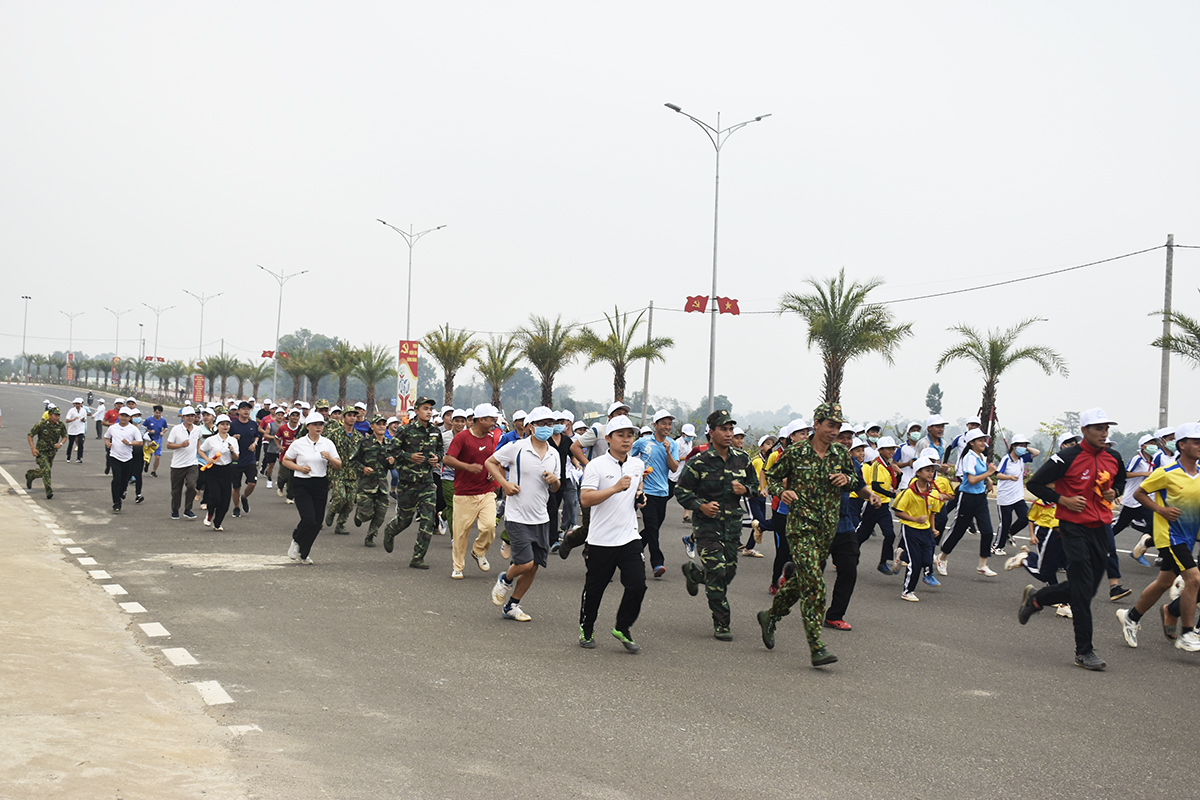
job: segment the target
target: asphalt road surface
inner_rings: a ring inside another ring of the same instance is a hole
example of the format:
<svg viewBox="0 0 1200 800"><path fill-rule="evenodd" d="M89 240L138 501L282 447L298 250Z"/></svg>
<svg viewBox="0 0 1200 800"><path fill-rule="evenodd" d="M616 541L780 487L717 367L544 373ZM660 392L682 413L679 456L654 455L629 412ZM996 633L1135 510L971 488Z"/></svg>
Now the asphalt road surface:
<svg viewBox="0 0 1200 800"><path fill-rule="evenodd" d="M1155 573L1122 556L1123 582L1136 593L1118 605L1098 596L1096 646L1110 668L1096 674L1074 667L1071 621L1043 612L1022 628L1015 619L1025 571L976 577L970 539L938 589L919 585L919 604L901 601L899 580L873 571L880 539L869 540L849 614L853 632L825 631L825 641L842 660L829 668L812 669L798 614L781 621L775 650L763 648L753 614L768 605L772 545L763 559L743 559L731 590L734 642L717 642L703 595L693 599L684 591L681 510L672 502L663 534L668 575L651 581L635 634L643 652L630 656L608 635L621 587L613 583L601 609L595 651L577 647L577 614L585 564L577 553L542 570L522 605L534 619L526 624L502 619L489 594L501 557L493 545L491 573L483 574L469 558L465 580L450 580L450 538L434 537L426 572L407 569L415 529L402 533L394 554L362 547L362 531L339 537L323 530L313 549L314 566L302 566L284 556L298 515L261 482L247 517L225 521L225 532L169 518L167 466L146 483L146 502L112 515L101 444L91 432L83 464L56 462L54 499L32 495L130 594L165 625L170 639L148 638L131 618L129 634L180 682L216 681L234 702L209 707L220 725L260 727L233 740L235 762L254 798L638 798L795 797L833 798L1188 797L1195 791L1188 719L1195 702L1200 656L1171 648L1150 613L1137 651L1124 645L1113 611L1130 604ZM0 386L0 465L20 480L32 463L24 438L47 396L64 407L74 393L63 387ZM184 647L199 663L175 667L160 652Z"/></svg>

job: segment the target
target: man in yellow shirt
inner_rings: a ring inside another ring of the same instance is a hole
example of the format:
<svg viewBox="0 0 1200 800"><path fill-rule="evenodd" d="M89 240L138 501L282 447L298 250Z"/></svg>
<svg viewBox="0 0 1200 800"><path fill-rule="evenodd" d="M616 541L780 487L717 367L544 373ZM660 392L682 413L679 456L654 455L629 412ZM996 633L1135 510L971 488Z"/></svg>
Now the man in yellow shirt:
<svg viewBox="0 0 1200 800"><path fill-rule="evenodd" d="M877 457L862 465L862 478L871 492L883 500L878 507L864 507L858 531L858 540L860 547L872 535L877 525L884 537L877 571L887 575L898 574L898 565L892 562L895 537L892 516L889 504L896 495L896 483L899 472L892 464L891 459L896 450L896 442L890 437L882 437L876 444Z"/></svg>

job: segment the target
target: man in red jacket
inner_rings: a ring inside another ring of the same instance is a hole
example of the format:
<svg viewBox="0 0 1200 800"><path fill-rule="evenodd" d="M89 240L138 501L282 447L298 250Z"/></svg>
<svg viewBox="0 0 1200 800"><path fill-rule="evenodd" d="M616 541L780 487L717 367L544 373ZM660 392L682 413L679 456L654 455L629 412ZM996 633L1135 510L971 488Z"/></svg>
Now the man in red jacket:
<svg viewBox="0 0 1200 800"><path fill-rule="evenodd" d="M1055 503L1062 545L1068 562L1066 582L1046 586L1035 593L1032 584L1025 588L1018 616L1020 624L1026 624L1031 616L1049 605L1069 603L1072 611L1076 645L1075 664L1088 670L1103 670L1107 665L1094 651L1092 641L1093 628L1091 602L1104 575L1108 558L1108 536L1106 529L1112 522L1113 501L1123 492L1126 477L1122 457L1105 447L1109 427L1116 424L1099 407L1083 412L1080 417L1083 439L1080 444L1054 454L1028 482L1028 490L1046 503Z"/></svg>

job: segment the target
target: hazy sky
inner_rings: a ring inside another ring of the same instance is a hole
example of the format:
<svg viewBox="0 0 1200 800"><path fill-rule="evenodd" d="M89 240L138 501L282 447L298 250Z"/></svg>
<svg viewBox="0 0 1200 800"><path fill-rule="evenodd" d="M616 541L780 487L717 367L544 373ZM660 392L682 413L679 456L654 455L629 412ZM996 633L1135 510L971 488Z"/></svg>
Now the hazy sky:
<svg viewBox="0 0 1200 800"><path fill-rule="evenodd" d="M412 328L415 338L442 323L478 331L506 332L535 312L583 322L655 301L654 332L677 339L667 363L652 370L651 392L695 404L707 393L708 319L680 313L686 295L707 294L711 282L713 148L697 127L662 103L726 125L768 112L774 115L735 134L722 153L719 294L738 298L744 315L719 318L717 389L744 411L815 405L822 369L797 320L767 314L808 276L885 277L878 299L897 299L1013 278L1175 242L1200 246L1200 79L1193 48L1200 7L1189 2L700 3L18 3L0 3L0 271L0 353L20 352L22 294L30 294L29 352L65 349L69 311L78 351L111 351L119 309L123 355L136 355L137 322L153 337L154 315L140 304L176 307L162 315L161 356L195 358L200 305L182 290L225 294L206 306L204 342L252 359L273 346L278 288L255 264L302 275L286 286L283 331L304 327L357 342L395 343L404 333L406 245L375 218L420 229L447 224L416 245ZM891 369L875 357L850 365L843 396L851 417L924 416L925 389L938 379L950 418L975 413L981 382L968 366L933 373L950 325L1007 326L1029 314L1048 317L1027 339L1057 347L1070 364L1071 379L1046 377L1032 364L1015 369L1000 386L999 411L1005 425L1025 430L1062 412L1101 404L1128 429L1150 427L1157 419L1159 354L1148 346L1161 324L1147 315L1163 304L1164 251L993 290L893 306L916 330ZM1176 250L1175 297L1179 309L1200 315L1200 250ZM1173 363L1172 422L1196 418L1200 372ZM601 366L562 374L583 399L611 397L611 371Z"/></svg>

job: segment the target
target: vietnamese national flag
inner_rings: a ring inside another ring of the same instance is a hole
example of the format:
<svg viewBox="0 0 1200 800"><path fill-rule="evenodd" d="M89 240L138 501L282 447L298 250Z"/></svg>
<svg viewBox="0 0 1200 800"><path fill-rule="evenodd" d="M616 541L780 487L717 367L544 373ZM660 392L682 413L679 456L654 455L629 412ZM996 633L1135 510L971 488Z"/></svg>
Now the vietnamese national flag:
<svg viewBox="0 0 1200 800"><path fill-rule="evenodd" d="M263 358L270 358L275 355L275 351L269 350L263 350L261 356Z"/></svg>
<svg viewBox="0 0 1200 800"><path fill-rule="evenodd" d="M722 297L717 298L719 305L719 313L723 314L727 313L739 316L740 312L737 299Z"/></svg>
<svg viewBox="0 0 1200 800"><path fill-rule="evenodd" d="M706 310L709 296L688 296L685 308L686 313L695 311L703 314Z"/></svg>

